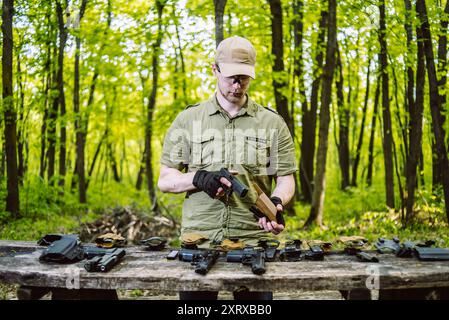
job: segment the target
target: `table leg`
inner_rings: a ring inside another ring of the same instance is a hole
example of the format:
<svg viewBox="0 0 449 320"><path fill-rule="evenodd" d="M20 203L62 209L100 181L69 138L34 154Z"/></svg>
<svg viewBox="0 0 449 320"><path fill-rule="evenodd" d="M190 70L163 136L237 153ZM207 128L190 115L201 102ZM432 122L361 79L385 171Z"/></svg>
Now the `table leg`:
<svg viewBox="0 0 449 320"><path fill-rule="evenodd" d="M51 291L52 295L52 300L118 300L118 296L116 290L100 289L78 289L52 288L44 287L24 286L20 286L17 291L17 296L19 300L36 300L40 299L45 295Z"/></svg>
<svg viewBox="0 0 449 320"><path fill-rule="evenodd" d="M118 296L116 290L100 289L78 289L52 288L52 300L118 300Z"/></svg>
<svg viewBox="0 0 449 320"><path fill-rule="evenodd" d="M346 300L371 300L371 291L368 289L361 288L361 289L344 290L340 290L342 297Z"/></svg>
<svg viewBox="0 0 449 320"><path fill-rule="evenodd" d="M50 288L42 287L24 286L20 286L17 290L17 296L19 300L37 300L41 298L51 290Z"/></svg>

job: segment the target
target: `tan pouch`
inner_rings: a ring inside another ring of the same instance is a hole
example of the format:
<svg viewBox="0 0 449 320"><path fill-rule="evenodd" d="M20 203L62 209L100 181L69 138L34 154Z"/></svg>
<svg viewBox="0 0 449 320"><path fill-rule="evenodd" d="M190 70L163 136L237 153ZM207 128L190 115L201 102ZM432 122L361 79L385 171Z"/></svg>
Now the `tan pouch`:
<svg viewBox="0 0 449 320"><path fill-rule="evenodd" d="M118 234L112 233L107 233L97 237L95 240L96 245L100 247L106 248L110 248L122 246L125 242L125 238Z"/></svg>
<svg viewBox="0 0 449 320"><path fill-rule="evenodd" d="M350 247L359 248L364 246L368 241L365 237L361 236L343 236L338 239L338 240L344 244L345 246Z"/></svg>
<svg viewBox="0 0 449 320"><path fill-rule="evenodd" d="M245 244L243 241L237 240L239 241L235 241L228 239L224 239L218 247L220 249L224 251L228 251L235 250L243 249L245 248Z"/></svg>
<svg viewBox="0 0 449 320"><path fill-rule="evenodd" d="M331 252L333 244L331 242L327 242L320 240L309 240L311 241L307 241L307 242L309 246L316 245L320 247L325 253L327 253Z"/></svg>
<svg viewBox="0 0 449 320"><path fill-rule="evenodd" d="M188 245L199 244L209 239L205 236L197 233L184 233L180 238L181 242Z"/></svg>

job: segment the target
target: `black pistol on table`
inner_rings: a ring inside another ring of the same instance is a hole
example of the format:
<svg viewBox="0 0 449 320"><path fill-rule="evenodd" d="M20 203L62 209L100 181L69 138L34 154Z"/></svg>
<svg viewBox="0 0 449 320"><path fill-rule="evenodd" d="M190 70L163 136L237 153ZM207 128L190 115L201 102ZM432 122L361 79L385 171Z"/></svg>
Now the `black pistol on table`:
<svg viewBox="0 0 449 320"><path fill-rule="evenodd" d="M93 256L84 264L84 268L89 272L107 272L112 269L115 265L119 263L126 253L124 249L117 248L113 249L100 249L95 252L95 248L91 248L90 256L87 249L85 253L86 257Z"/></svg>
<svg viewBox="0 0 449 320"><path fill-rule="evenodd" d="M245 265L250 265L251 269L254 274L260 275L266 272L265 263L265 251L261 248L247 247L243 249L232 250L227 253L227 262L239 262Z"/></svg>

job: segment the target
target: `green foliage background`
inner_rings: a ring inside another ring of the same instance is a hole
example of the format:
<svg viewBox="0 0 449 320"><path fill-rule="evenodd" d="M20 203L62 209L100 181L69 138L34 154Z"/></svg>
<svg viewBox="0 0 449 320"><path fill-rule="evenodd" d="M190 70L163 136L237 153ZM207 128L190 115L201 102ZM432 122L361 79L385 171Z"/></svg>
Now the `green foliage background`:
<svg viewBox="0 0 449 320"><path fill-rule="evenodd" d="M43 80L46 73L44 66L49 42L55 41L57 22L52 1L21 1L16 1L16 13L14 23L15 51L15 71L19 60L23 71L15 75L16 89L20 74L24 90L24 120L17 123L26 144L27 172L20 193L22 218L13 221L8 212L0 212L0 239L35 240L47 232L77 232L81 222L96 220L107 207L134 205L151 214L151 204L146 190L136 190L135 183L144 147L145 110L152 84L151 77L152 45L156 37L157 22L154 1L135 1L111 0L112 24L107 26L107 0L90 0L78 31L68 22L69 38L65 52L65 92L67 104L68 154L68 174L62 197L58 188L51 186L39 177L39 162L45 97ZM327 228L301 229L311 209L308 205L296 201L293 214L287 218L287 230L281 236L333 240L341 235L362 234L371 240L394 235L411 240L433 238L441 245L449 246L449 238L441 193L432 192L432 164L430 114L426 95L423 144L425 185L420 185L417 194L417 219L408 229L401 229L399 209L395 212L386 210L381 136L378 124L375 145L374 181L371 187L365 186L369 132L377 75L374 71L379 50L377 34L378 12L375 2L340 0L338 4L338 39L342 54L345 96L352 87L351 110L351 149L355 145L361 119L368 59L371 59L371 90L360 170L359 186L345 191L340 190L340 171L334 137L337 136L335 93L333 98L330 147L327 168L327 183L324 220ZM188 104L207 99L213 92L215 84L210 68L215 47L213 5L211 0L170 1L166 3L163 16L164 36L160 52L160 78L153 127L153 169L158 173L160 153L164 135L174 117ZM284 0L284 60L287 68L283 74L272 74L270 14L268 3L264 1L242 2L228 0L224 20L225 36L240 35L251 39L257 50L257 78L251 85L250 96L265 106L275 107L271 77L283 77L289 80L286 96L292 98L293 42L291 21L294 17L290 1ZM89 165L107 124L111 130L107 138L114 148L114 156L119 164L120 184L114 181L103 152L90 182L87 205L79 204L76 190L70 188L75 158L75 141L73 104L74 38L75 33L82 39L80 74L81 88L81 113L90 115L86 152L86 161ZM390 78L396 78L396 92L394 81L390 80L394 135L401 168L401 183L405 185L404 168L405 160L401 150L401 135L396 116L405 119L404 100L406 37L404 27L405 15L402 0L387 1L387 36L390 64ZM313 67L320 11L325 2L304 0L304 56L306 91L310 96L310 85L316 71ZM173 216L180 218L183 195L157 194ZM439 0L428 0L428 7L432 30L436 40L440 18L444 18ZM301 120L300 103L295 101L296 146L299 160ZM99 74L92 110L86 108L89 91L95 69ZM4 208L6 181L3 175L0 187L0 207ZM69 8L71 19L75 18L81 1L71 1ZM185 74L181 70L180 48L183 55ZM396 191L396 208L400 208L400 199ZM184 96L183 82L187 88ZM444 125L449 131L449 121Z"/></svg>

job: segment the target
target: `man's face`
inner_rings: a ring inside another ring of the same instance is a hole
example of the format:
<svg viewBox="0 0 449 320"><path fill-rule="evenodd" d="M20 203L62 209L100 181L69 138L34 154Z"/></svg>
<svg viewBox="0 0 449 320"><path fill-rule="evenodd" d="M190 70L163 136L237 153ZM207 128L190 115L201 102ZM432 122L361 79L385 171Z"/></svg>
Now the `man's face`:
<svg viewBox="0 0 449 320"><path fill-rule="evenodd" d="M213 69L214 73L217 78L218 87L223 97L231 103L237 103L242 101L245 97L246 93L248 90L251 79L251 77L244 75L237 75L230 77L224 77L220 71L219 66L214 64Z"/></svg>

